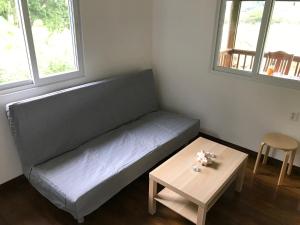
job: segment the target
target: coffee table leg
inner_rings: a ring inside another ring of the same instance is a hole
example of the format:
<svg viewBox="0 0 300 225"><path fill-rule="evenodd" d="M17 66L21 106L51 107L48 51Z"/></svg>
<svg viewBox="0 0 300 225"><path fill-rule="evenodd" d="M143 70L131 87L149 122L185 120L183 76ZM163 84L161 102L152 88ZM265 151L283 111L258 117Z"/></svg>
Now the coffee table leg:
<svg viewBox="0 0 300 225"><path fill-rule="evenodd" d="M148 206L148 210L151 215L155 214L156 212L156 200L154 199L157 193L157 184L154 180L149 177L149 193Z"/></svg>
<svg viewBox="0 0 300 225"><path fill-rule="evenodd" d="M206 211L207 213L206 209L199 206L198 208L197 221L197 225L205 225L206 215Z"/></svg>
<svg viewBox="0 0 300 225"><path fill-rule="evenodd" d="M237 179L236 184L235 190L238 192L241 192L243 187L244 179L246 171L247 165L247 160L246 158L241 166Z"/></svg>

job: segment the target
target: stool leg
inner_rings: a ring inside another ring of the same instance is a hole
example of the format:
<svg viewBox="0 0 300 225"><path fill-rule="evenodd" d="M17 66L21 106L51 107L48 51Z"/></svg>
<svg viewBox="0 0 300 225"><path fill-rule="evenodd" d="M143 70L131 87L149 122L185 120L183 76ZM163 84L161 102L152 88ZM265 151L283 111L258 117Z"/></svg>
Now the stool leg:
<svg viewBox="0 0 300 225"><path fill-rule="evenodd" d="M292 170L295 157L296 151L292 151L290 154L289 163L288 171L287 174L290 175L291 175Z"/></svg>
<svg viewBox="0 0 300 225"><path fill-rule="evenodd" d="M257 156L256 162L254 168L253 172L255 175L258 167L258 163L259 164L263 149L265 145L265 143L261 143L260 149Z"/></svg>
<svg viewBox="0 0 300 225"><path fill-rule="evenodd" d="M287 167L289 156L289 152L287 152L284 159L281 170L278 182L278 185L281 185L285 175Z"/></svg>
<svg viewBox="0 0 300 225"><path fill-rule="evenodd" d="M263 160L263 164L264 166L267 162L270 150L270 146L267 146L264 156Z"/></svg>

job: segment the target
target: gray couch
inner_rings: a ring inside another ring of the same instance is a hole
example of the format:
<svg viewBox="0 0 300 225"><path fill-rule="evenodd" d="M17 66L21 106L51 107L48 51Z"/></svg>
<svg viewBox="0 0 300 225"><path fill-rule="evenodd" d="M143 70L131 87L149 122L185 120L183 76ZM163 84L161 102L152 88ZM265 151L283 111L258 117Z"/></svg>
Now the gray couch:
<svg viewBox="0 0 300 225"><path fill-rule="evenodd" d="M7 114L23 168L24 174L35 188L55 205L73 215L81 223L84 217L94 211L132 181L170 154L191 140L199 133L199 121L177 114L160 110L156 95L152 71L148 70L137 74L118 76L100 81L86 84L72 88L33 98L13 103L7 105Z"/></svg>

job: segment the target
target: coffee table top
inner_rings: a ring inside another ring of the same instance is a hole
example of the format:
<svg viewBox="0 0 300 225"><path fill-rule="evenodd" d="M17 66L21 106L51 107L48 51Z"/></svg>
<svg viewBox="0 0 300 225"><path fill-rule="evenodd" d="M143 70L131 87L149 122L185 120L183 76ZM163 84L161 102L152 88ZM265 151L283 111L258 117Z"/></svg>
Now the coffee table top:
<svg viewBox="0 0 300 225"><path fill-rule="evenodd" d="M237 174L244 161L247 159L247 154L244 153L214 142L200 137L182 150L155 169L150 173L150 177L155 181L163 185L169 189L177 193L198 205L208 206L219 193ZM197 164L196 157L196 153L202 150L216 154L216 158L211 166L207 167L201 167L201 172L195 172L192 167Z"/></svg>

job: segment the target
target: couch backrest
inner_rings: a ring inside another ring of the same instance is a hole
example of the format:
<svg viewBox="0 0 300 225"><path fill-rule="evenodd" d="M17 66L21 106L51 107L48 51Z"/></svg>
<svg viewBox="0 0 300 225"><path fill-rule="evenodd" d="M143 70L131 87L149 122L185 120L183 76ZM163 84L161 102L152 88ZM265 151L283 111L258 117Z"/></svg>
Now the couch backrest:
<svg viewBox="0 0 300 225"><path fill-rule="evenodd" d="M11 128L23 166L24 174L29 177L30 170L33 166L43 162L73 149L95 137L135 119L145 114L158 109L158 105L154 85L153 75L151 69L138 74L130 75L118 76L100 81L86 84L72 88L25 100L13 103L7 105L7 113Z"/></svg>

